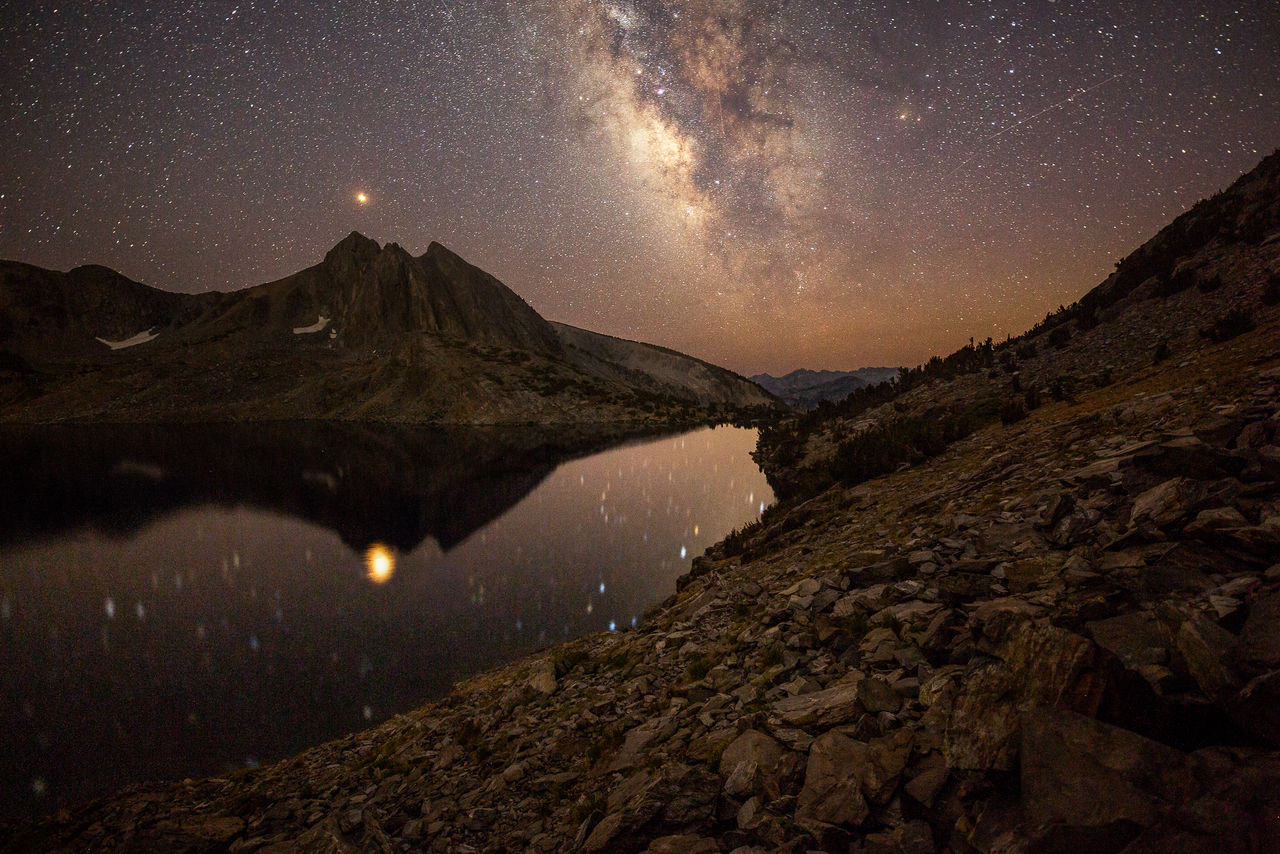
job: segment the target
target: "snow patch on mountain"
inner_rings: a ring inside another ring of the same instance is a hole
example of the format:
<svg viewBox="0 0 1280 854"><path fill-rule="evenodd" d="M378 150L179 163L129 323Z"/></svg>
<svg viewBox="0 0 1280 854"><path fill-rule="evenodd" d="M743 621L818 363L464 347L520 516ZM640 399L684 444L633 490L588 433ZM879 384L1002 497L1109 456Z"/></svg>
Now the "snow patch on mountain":
<svg viewBox="0 0 1280 854"><path fill-rule="evenodd" d="M145 330L125 339L117 341L111 341L97 336L96 340L106 345L112 350L117 350L124 349L148 342L158 337L158 333L153 332L154 327L151 329Z"/></svg>

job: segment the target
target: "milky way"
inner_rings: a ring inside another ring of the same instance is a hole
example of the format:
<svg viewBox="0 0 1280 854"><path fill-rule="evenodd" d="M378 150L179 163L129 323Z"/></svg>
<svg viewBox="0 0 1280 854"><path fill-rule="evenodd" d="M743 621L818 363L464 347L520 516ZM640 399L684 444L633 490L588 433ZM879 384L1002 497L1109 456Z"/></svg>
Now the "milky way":
<svg viewBox="0 0 1280 854"><path fill-rule="evenodd" d="M352 228L419 252L437 239L498 276L550 318L668 346L745 371L914 363L975 337L1014 335L1104 278L1112 264L1187 206L1220 189L1280 144L1280 7L1269 0L1233 4L1041 2L1014 3L715 0L397 2L157 4L121 1L95 4L11 3L0 20L0 122L9 150L0 165L0 256L56 267L103 262L147 283L179 290L229 289L276 278L315 261Z"/></svg>

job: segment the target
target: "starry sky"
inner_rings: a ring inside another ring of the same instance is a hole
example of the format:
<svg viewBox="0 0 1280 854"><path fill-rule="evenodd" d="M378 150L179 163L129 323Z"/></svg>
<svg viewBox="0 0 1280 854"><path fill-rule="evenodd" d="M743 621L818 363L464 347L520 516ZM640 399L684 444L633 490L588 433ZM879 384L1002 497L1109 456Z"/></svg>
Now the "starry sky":
<svg viewBox="0 0 1280 854"><path fill-rule="evenodd" d="M502 279L547 318L676 348L745 373L916 363L977 337L1014 335L1103 279L1113 264L1188 206L1224 187L1280 144L1280 5L1271 0L1228 3L909 0L494 0L150 3L9 1L0 17L0 256L60 269L99 262L154 286L183 291L228 290L279 278L313 263L352 229L420 254L435 239Z"/></svg>

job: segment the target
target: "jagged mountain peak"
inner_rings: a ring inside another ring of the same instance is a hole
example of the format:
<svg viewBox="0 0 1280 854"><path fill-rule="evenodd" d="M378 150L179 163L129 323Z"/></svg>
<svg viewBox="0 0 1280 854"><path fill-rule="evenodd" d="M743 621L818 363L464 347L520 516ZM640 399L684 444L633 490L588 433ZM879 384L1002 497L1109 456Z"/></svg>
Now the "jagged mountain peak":
<svg viewBox="0 0 1280 854"><path fill-rule="evenodd" d="M434 241L423 255L415 257L395 241L381 244L354 231L325 255L321 280L315 287L319 302L304 311L331 318L338 338L344 344L356 346L376 345L406 333L425 332L473 342L553 354L560 352L559 340L547 322L504 284Z"/></svg>
<svg viewBox="0 0 1280 854"><path fill-rule="evenodd" d="M380 243L354 230L331 247L321 261L283 278L243 290L192 295L152 289L99 265L62 273L13 262L0 262L0 362L7 352L13 375L31 375L30 364L52 372L48 388L8 386L13 406L0 394L0 418L101 417L109 411L131 419L209 419L234 418L359 417L478 423L650 419L700 406L724 410L769 406L772 399L739 377L687 357L632 342L615 342L604 355L566 345L559 331L502 282L436 241L417 257L396 242ZM79 384L81 361L107 372L112 378Z"/></svg>
<svg viewBox="0 0 1280 854"><path fill-rule="evenodd" d="M354 275L361 269L368 266L382 251L382 247L375 241L356 231L352 231L349 235L336 244L325 256L324 265L336 278L342 279Z"/></svg>

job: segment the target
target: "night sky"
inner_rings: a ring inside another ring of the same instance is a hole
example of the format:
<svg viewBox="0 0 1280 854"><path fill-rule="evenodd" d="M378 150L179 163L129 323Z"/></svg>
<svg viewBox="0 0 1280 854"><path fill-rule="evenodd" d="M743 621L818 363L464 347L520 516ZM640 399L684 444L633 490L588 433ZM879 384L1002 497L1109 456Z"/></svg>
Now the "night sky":
<svg viewBox="0 0 1280 854"><path fill-rule="evenodd" d="M1280 5L1273 0L1218 2L912 2L701 0L406 2L9 2L0 15L0 256L60 269L100 262L151 285L184 291L227 290L271 280L311 265L352 229L419 253L436 239L500 278L547 318L668 346L747 373L917 362L976 337L1014 335L1103 279L1117 261L1181 211L1225 186L1280 144Z"/></svg>

